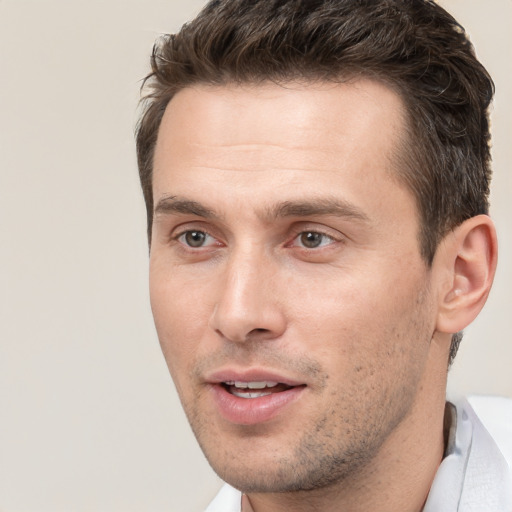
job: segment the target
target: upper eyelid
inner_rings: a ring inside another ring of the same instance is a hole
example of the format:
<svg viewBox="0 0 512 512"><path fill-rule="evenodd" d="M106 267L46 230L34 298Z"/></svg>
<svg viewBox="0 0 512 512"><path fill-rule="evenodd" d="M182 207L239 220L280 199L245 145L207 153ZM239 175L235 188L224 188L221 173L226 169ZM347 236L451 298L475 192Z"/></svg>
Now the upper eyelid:
<svg viewBox="0 0 512 512"><path fill-rule="evenodd" d="M335 238L335 237L321 231L309 230L302 230L295 235L289 243L292 244L298 240L299 236L303 234L304 233L317 233L324 237L329 239L332 243L336 242L340 242L342 241L341 237L339 238ZM317 246L319 247L312 248L302 247L305 249L311 250L315 250L325 246ZM327 244L330 245L332 244Z"/></svg>
<svg viewBox="0 0 512 512"><path fill-rule="evenodd" d="M325 226L316 224L312 224L305 222L306 225L300 225L293 228L294 237L295 237L303 233L310 232L318 233L333 239L343 239L347 237L338 230Z"/></svg>
<svg viewBox="0 0 512 512"><path fill-rule="evenodd" d="M191 228L193 229L187 229L179 231L175 233L173 233L173 238L179 238L186 234L190 232L198 232L203 233L208 236L212 238L216 238L216 237L207 231L203 229L195 229Z"/></svg>
<svg viewBox="0 0 512 512"><path fill-rule="evenodd" d="M200 232L205 234L206 236L218 241L219 237L204 229L199 229L190 228L181 230L172 233L171 238L174 240L178 240L186 234L190 232Z"/></svg>
<svg viewBox="0 0 512 512"><path fill-rule="evenodd" d="M214 232L217 230L212 229L208 226L204 225L204 221L196 220L184 222L172 227L169 231L171 238L177 238L187 232L192 231L199 231L204 233L215 238L220 236Z"/></svg>
<svg viewBox="0 0 512 512"><path fill-rule="evenodd" d="M183 228L178 227L171 230L172 237L174 238L178 238L186 233L195 231L204 233L210 236L213 236L209 231L203 228L195 228L191 227Z"/></svg>
<svg viewBox="0 0 512 512"><path fill-rule="evenodd" d="M211 240L214 244L216 240L217 242L217 238L215 237L203 230L199 230L189 229L184 231L179 234L175 235L174 239L178 241L188 233L193 232L198 232L203 233L212 240ZM190 246L183 241L180 243L182 243L188 247L195 249L198 249L206 246L204 245L197 247ZM208 246L210 245L205 245Z"/></svg>
<svg viewBox="0 0 512 512"><path fill-rule="evenodd" d="M288 233L286 244L291 242L297 238L300 234L307 232L315 232L336 241L341 241L347 238L345 234L334 228L310 221L300 221L293 224L287 229ZM199 231L203 232L207 235L220 241L226 241L226 236L223 236L223 231L212 227L210 223L197 219L181 223L173 227L169 231L169 238L177 240L181 236L186 233L192 231Z"/></svg>

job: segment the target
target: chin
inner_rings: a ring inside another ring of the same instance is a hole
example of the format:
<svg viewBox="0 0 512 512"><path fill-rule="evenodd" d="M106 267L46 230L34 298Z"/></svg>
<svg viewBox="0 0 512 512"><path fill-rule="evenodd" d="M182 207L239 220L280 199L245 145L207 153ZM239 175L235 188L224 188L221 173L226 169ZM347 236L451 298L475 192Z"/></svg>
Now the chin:
<svg viewBox="0 0 512 512"><path fill-rule="evenodd" d="M313 434L303 435L302 441L287 455L285 443L279 443L279 448L272 450L268 438L262 440L268 444L266 449L258 450L257 443L248 442L253 445L252 449L240 449L218 452L219 445L214 446L212 450L202 448L210 465L222 480L244 493L283 493L318 490L340 485L344 481L350 479L371 463L380 446L366 446L364 451L358 453L350 447L339 449L337 454L330 453L332 448L315 442ZM235 446L226 442L225 446ZM296 438L288 438L296 442Z"/></svg>

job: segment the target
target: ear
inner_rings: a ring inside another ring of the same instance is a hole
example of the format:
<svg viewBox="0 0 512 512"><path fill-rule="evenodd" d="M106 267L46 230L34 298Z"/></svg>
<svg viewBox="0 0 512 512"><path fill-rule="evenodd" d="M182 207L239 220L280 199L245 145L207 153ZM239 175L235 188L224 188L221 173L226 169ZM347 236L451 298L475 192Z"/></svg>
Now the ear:
<svg viewBox="0 0 512 512"><path fill-rule="evenodd" d="M492 221L487 215L480 215L468 219L448 235L443 241L441 250L434 260L434 264L441 267L443 276L439 299L439 305L436 329L440 332L449 333L455 333L461 331L474 320L481 310L487 299L494 277L497 261L497 246L496 231Z"/></svg>

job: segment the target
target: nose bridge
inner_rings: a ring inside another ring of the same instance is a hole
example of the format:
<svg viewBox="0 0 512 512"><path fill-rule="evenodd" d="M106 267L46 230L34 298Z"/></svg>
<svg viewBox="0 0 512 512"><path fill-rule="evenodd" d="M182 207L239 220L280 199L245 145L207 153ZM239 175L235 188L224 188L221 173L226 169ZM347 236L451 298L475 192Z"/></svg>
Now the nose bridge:
<svg viewBox="0 0 512 512"><path fill-rule="evenodd" d="M217 302L214 309L211 324L213 328L225 338L235 342L241 342L256 337L270 338L279 336L284 328L284 319L276 301L274 281L275 277L275 268L271 260L262 247L255 244L249 244L233 251L226 263L224 282L220 284Z"/></svg>

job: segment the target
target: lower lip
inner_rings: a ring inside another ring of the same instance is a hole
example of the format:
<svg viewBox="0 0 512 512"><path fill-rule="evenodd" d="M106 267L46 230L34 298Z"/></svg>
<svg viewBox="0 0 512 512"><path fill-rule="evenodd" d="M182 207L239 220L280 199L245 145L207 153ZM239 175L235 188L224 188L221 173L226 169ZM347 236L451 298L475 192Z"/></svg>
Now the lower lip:
<svg viewBox="0 0 512 512"><path fill-rule="evenodd" d="M293 387L285 391L274 393L255 398L243 398L230 394L221 384L211 385L213 399L222 417L231 423L243 425L252 425L268 421L276 416L280 413L289 405L298 399L304 390L306 386L299 386Z"/></svg>

